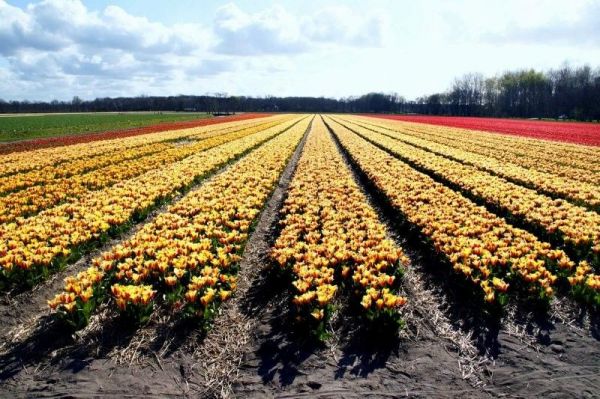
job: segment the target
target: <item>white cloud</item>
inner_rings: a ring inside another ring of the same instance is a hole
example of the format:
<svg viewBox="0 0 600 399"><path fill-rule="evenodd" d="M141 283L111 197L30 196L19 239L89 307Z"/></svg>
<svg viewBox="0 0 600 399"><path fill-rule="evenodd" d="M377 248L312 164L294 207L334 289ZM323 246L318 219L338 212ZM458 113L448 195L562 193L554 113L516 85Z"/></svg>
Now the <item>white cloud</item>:
<svg viewBox="0 0 600 399"><path fill-rule="evenodd" d="M22 49L55 50L76 46L98 49L114 49L161 54L170 54L185 55L202 48L211 34L198 26L185 25L168 27L160 23L152 22L143 17L132 16L117 6L108 6L100 13L90 11L78 0L45 0L36 4L30 4L23 10L0 0L0 16L4 22L0 30L0 38L4 44L0 46L0 53L11 54Z"/></svg>
<svg viewBox="0 0 600 399"><path fill-rule="evenodd" d="M144 82L135 92L161 80L167 82L178 77L185 79L185 71L194 69L195 77L214 75L231 68L205 51L213 39L210 30L197 24L178 24L169 26L130 14L118 6L108 6L100 12L90 11L80 0L46 0L21 8L12 6L0 0L0 57L7 66L2 71L30 88L34 82L41 90L27 93L30 98L45 98L55 89L58 97L67 88L75 92L75 87L90 86L89 93L97 90L99 96L107 87L121 85L124 90L132 86L123 82ZM14 84L2 93L22 93L23 86Z"/></svg>
<svg viewBox="0 0 600 399"><path fill-rule="evenodd" d="M185 93L226 92L242 95L323 95L344 96L376 90L400 92L410 98L429 92L444 90L454 77L466 72L479 71L489 75L508 69L532 67L546 69L560 65L563 61L596 63L600 56L599 37L600 3L587 0L570 0L567 6L563 0L503 0L482 2L478 0L400 2L392 0L366 0L349 5L342 0L322 0L318 3L286 1L257 7L264 2L248 2L241 6L232 3L221 7L203 3L194 10L187 6L173 7L159 0L144 0L145 11L132 11L140 8L139 4L128 3L97 8L80 0L29 0L32 4L18 7L0 0L0 96L6 99L68 99L76 95L86 98L110 96L167 95Z"/></svg>
<svg viewBox="0 0 600 399"><path fill-rule="evenodd" d="M379 47L385 42L389 23L388 18L381 12L368 12L365 14L354 11L346 7L336 6L331 6L316 12L313 16L304 19L301 23L302 29L310 39L317 42L330 43L336 43L364 47Z"/></svg>
<svg viewBox="0 0 600 399"><path fill-rule="evenodd" d="M23 48L31 48L50 51L58 49L64 46L68 43L64 38L49 31L44 32L42 27L36 22L34 17L30 12L21 10L20 8L9 5L4 0L0 0L0 19L2 22L0 25L0 55L6 55L11 54Z"/></svg>
<svg viewBox="0 0 600 399"><path fill-rule="evenodd" d="M498 44L517 44L578 46L600 46L600 2L575 0L568 3L561 1L552 1L530 0L516 6L522 13L515 13L508 16L504 23L491 29L484 30L481 36L483 40Z"/></svg>
<svg viewBox="0 0 600 399"><path fill-rule="evenodd" d="M377 47L383 43L387 25L387 18L382 13L369 13L365 16L345 7L340 6L323 8L310 15L295 16L279 5L254 13L247 13L231 3L218 9L214 23L214 30L219 41L214 50L219 53L235 55L287 54L310 51L320 44L325 44L368 47Z"/></svg>
<svg viewBox="0 0 600 399"><path fill-rule="evenodd" d="M179 87L189 90L191 82L206 82L205 78L240 70L270 73L289 70L291 63L278 57L318 51L329 46L372 47L380 46L383 41L387 22L381 14L373 13L364 16L345 7L326 7L298 16L277 5L262 10L247 12L231 3L217 9L211 22L205 24L191 23L168 25L129 13L119 6L110 5L99 11L92 10L79 0L43 0L20 8L0 0L0 61L0 72L21 83L9 85L4 95L35 98L62 97L64 92L80 90L88 85L88 92L98 91L98 95L104 95L108 88L121 85L124 95L135 95L139 91L159 92L170 87ZM139 86L132 89L132 82L138 82Z"/></svg>
<svg viewBox="0 0 600 399"><path fill-rule="evenodd" d="M232 3L220 8L217 12L214 23L214 29L219 41L214 50L219 53L235 55L281 54L301 52L306 49L307 44L300 34L297 23L292 16L279 6L275 6L262 12L251 14L246 13Z"/></svg>

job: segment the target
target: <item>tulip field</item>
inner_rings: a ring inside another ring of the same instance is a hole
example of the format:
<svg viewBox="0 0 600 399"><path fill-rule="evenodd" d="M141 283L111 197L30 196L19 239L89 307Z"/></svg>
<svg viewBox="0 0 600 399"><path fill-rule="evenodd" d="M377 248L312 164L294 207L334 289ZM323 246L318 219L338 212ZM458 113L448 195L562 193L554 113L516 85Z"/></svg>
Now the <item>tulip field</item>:
<svg viewBox="0 0 600 399"><path fill-rule="evenodd" d="M429 124L500 133L511 135L528 137L563 142L597 146L600 145L600 137L598 134L598 123L564 122L529 120L490 118L468 117L451 117L435 116L413 115L382 115L383 118L388 119Z"/></svg>
<svg viewBox="0 0 600 399"><path fill-rule="evenodd" d="M337 395L377 388L376 395L436 395L422 386L443 387L470 397L548 395L590 398L598 393L600 274L600 131L591 124L491 120L337 114L249 114L228 118L131 131L28 141L0 147L0 342L0 396L122 395L258 397L311 392ZM567 372L577 376L573 384L544 385L542 380L563 377Z"/></svg>

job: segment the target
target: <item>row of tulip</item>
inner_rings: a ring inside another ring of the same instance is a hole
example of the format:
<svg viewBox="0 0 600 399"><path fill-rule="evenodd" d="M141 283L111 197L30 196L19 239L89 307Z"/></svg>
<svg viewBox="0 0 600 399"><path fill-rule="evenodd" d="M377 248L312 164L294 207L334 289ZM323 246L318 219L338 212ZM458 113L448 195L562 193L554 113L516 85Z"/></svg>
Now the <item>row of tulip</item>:
<svg viewBox="0 0 600 399"><path fill-rule="evenodd" d="M160 153L173 152L178 146L177 142L169 141L161 141L138 146L121 148L117 147L99 155L75 159L68 162L52 165L48 165L42 168L0 177L0 195L37 185L48 184L96 171L102 173L104 168L127 163ZM250 126L246 123L225 128L214 125L213 130L198 134L192 134L184 137L185 140L203 140L245 129L269 128L268 123L255 123ZM274 124L278 121L271 120L270 124Z"/></svg>
<svg viewBox="0 0 600 399"><path fill-rule="evenodd" d="M323 122L319 116L314 122L300 158L281 213L282 229L270 256L284 269L291 273L296 294L292 300L299 312L299 317L315 321L322 327L330 314L332 301L341 284L348 284L356 295L367 316L372 319L383 316L398 320L400 307L406 303L406 298L396 294L397 280L409 260L395 243L386 237L386 230L351 175Z"/></svg>
<svg viewBox="0 0 600 399"><path fill-rule="evenodd" d="M10 193L33 186L52 183L53 181L66 178L110 165L123 162L128 160L146 156L162 151L167 150L171 147L169 143L165 142L158 142L137 147L127 148L120 150L107 152L98 156L94 156L76 159L67 163L52 165L48 165L42 168L0 177L0 195Z"/></svg>
<svg viewBox="0 0 600 399"><path fill-rule="evenodd" d="M43 185L36 185L0 198L0 223L8 223L21 216L27 217L47 208L65 201L69 201L93 191L108 187L122 181L178 161L202 151L283 123L287 119L281 119L235 130L228 133L214 133L199 141L192 141L186 145L159 143L164 147L164 151L115 163L86 173L63 178L54 178L48 177L48 183ZM54 167L59 169L62 164Z"/></svg>
<svg viewBox="0 0 600 399"><path fill-rule="evenodd" d="M285 132L262 145L224 171L192 191L144 226L131 238L114 247L93 260L89 269L67 279L64 290L49 301L49 306L77 327L84 325L97 305L108 299L120 310L142 321L148 317L156 301L167 304L189 316L210 320L220 302L228 299L236 288L236 275L241 253L254 221L277 182L284 167L310 123L310 118L304 118Z"/></svg>
<svg viewBox="0 0 600 399"><path fill-rule="evenodd" d="M353 120L366 127L377 126L385 128L398 133L424 139L440 144L493 158L514 164L523 167L553 174L560 177L573 179L597 185L600 185L600 176L598 163L582 160L577 155L563 152L560 156L550 149L542 149L531 146L519 146L514 143L496 140L490 141L474 132L465 131L455 132L450 128L422 125L413 126L405 123L387 124L369 123L372 121Z"/></svg>
<svg viewBox="0 0 600 399"><path fill-rule="evenodd" d="M593 269L587 261L583 261L578 264L574 274L568 277L568 281L573 289L574 294L583 300L589 303L594 304L597 308L600 307L600 273Z"/></svg>
<svg viewBox="0 0 600 399"><path fill-rule="evenodd" d="M361 136L386 149L410 164L449 183L468 195L476 198L490 207L497 208L502 212L520 221L522 220L533 226L534 230L543 232L543 236L559 243L579 260L588 259L596 266L600 261L600 215L583 207L576 206L564 200L554 199L476 168L418 148L386 135L376 133L353 123L341 122Z"/></svg>
<svg viewBox="0 0 600 399"><path fill-rule="evenodd" d="M551 196L566 199L574 203L596 210L600 210L600 187L593 184L563 178L547 173L525 168L514 164L455 148L419 138L389 131L384 128L373 126L372 130L379 133L389 134L407 143L445 157L470 165L520 184L537 190Z"/></svg>
<svg viewBox="0 0 600 399"><path fill-rule="evenodd" d="M550 244L540 241L530 233L512 226L505 221L428 176L421 173L332 120L328 119L336 135L353 160L383 194L389 199L390 203L411 225L416 226L422 235L453 267L456 272L463 275L480 288L486 302L506 302L509 283L524 286L529 292L542 298L553 296L557 273L571 274L575 269L575 263L561 250L552 249Z"/></svg>
<svg viewBox="0 0 600 399"><path fill-rule="evenodd" d="M485 142L488 146L502 148L512 152L516 150L523 151L528 153L547 154L548 158L555 157L549 161L557 162L566 161L578 167L588 168L592 165L600 160L600 150L596 147L560 142L540 140L532 138L519 137L481 131L443 126L426 125L414 123L407 123L403 126L409 127L415 131L422 132L426 131L437 134L479 140ZM361 120L367 123L372 123L394 129L400 126L395 122L389 123L379 119L367 118L361 118ZM569 160L562 160L559 158L567 156Z"/></svg>
<svg viewBox="0 0 600 399"><path fill-rule="evenodd" d="M47 166L71 162L75 160L104 155L108 153L146 145L154 143L184 139L189 136L198 135L218 129L236 128L243 125L256 123L266 119L259 119L248 121L235 121L184 129L174 130L129 137L97 141L92 144L83 143L57 147L46 148L0 155L0 176L4 176L43 168Z"/></svg>
<svg viewBox="0 0 600 399"><path fill-rule="evenodd" d="M82 251L87 250L89 244L104 240L107 235L146 213L151 207L181 191L218 168L301 121L303 117L298 116L282 124L248 136L226 143L155 170L150 171L135 178L123 181L105 189L91 192L75 200L44 211L33 217L0 226L0 275L5 279L21 282L47 275L50 268L60 266L70 259L78 257Z"/></svg>
<svg viewBox="0 0 600 399"><path fill-rule="evenodd" d="M572 137L576 141L551 140L565 135L561 131L568 125L563 122L551 122L547 124L539 121L529 121L513 126L512 132L505 132L509 134L497 134L505 131L504 127L517 121L508 119L493 119L494 128L481 130L469 123L464 126L457 126L450 122L467 118L448 117L441 123L436 123L435 118L426 118L412 121L410 117L391 118L381 117L376 119L369 118L369 120L385 123L392 122L388 119L395 119L393 123L401 121L407 125L415 128L439 126L443 129L459 136L466 135L475 135L488 142L496 144L507 144L522 148L529 148L535 151L546 152L558 157L566 155L570 158L580 158L592 163L600 161L600 146L587 145L583 142L577 143L576 137ZM549 129L555 132L547 131L540 136L529 136L525 130L532 128L537 129ZM468 118L472 121L480 122L485 118ZM570 126L577 125L584 128L583 124L575 123ZM549 136L550 140L545 140L543 136Z"/></svg>

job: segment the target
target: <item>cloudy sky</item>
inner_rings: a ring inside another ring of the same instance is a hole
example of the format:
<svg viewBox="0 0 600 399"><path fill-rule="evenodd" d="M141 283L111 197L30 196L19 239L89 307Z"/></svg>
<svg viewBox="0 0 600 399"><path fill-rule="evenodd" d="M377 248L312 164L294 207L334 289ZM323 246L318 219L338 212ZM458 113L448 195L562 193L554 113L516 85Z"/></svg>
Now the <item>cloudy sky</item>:
<svg viewBox="0 0 600 399"><path fill-rule="evenodd" d="M446 89L454 77L467 72L480 72L491 75L510 69L523 68L549 69L563 64L600 66L600 1L574 0L433 1L367 0L329 1L270 1L260 0L227 2L184 0L171 1L131 0L120 2L113 0L46 0L40 1L0 0L0 99L69 99L76 95L86 99L110 96L198 94L220 92L238 95L307 95L337 97L362 94L371 91L396 92L409 98Z"/></svg>

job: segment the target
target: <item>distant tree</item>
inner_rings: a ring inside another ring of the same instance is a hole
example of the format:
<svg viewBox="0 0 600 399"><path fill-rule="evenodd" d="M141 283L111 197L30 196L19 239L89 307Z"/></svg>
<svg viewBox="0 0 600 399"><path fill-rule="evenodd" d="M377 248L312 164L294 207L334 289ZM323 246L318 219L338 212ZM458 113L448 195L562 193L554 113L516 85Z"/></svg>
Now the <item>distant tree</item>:
<svg viewBox="0 0 600 399"><path fill-rule="evenodd" d="M76 96L74 96L71 101L71 111L74 112L80 112L83 101L80 97Z"/></svg>
<svg viewBox="0 0 600 399"><path fill-rule="evenodd" d="M538 117L557 117L561 115L583 120L600 119L600 68L593 69L588 66L573 68L566 64L557 69L543 72L531 69L511 71L487 78L478 73L469 73L455 79L447 91L419 97L413 101L408 101L397 93L383 93L373 92L358 96L353 96L337 99L321 97L278 97L272 96L258 97L230 96L225 93L219 93L199 95L155 96L141 95L137 97L99 98L86 102L76 95L69 101L0 101L0 113L15 112L136 111L172 111L195 110L203 112L221 112L225 111L246 112L334 112L419 113L439 115Z"/></svg>

